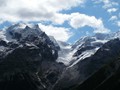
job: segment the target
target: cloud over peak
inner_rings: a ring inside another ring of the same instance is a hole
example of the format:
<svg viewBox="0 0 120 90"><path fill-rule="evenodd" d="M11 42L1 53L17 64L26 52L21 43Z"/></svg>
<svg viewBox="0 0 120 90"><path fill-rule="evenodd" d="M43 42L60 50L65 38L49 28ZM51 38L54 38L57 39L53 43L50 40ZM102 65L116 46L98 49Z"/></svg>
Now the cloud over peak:
<svg viewBox="0 0 120 90"><path fill-rule="evenodd" d="M39 22L39 26L42 30L42 31L46 32L46 34L51 36L51 35L55 37L56 40L62 41L66 41L74 34L71 33L69 28L60 27L56 27L51 25L44 25L40 23Z"/></svg>

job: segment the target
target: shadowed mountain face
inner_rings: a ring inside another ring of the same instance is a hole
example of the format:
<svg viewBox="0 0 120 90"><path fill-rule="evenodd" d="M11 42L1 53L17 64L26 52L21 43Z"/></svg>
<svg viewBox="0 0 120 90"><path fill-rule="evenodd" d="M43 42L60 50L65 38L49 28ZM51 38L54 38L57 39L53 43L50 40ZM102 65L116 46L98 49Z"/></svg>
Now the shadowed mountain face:
<svg viewBox="0 0 120 90"><path fill-rule="evenodd" d="M56 63L55 60L57 60L59 47L55 45L53 41L51 41L49 37L43 32L40 29L37 25L30 27L31 26L26 26L19 24L17 24L10 27L5 31L4 32L5 38L1 38L0 43L0 90L45 90L53 84L55 83L58 78L58 76L61 72L62 67L64 67L64 65Z"/></svg>
<svg viewBox="0 0 120 90"><path fill-rule="evenodd" d="M53 36L48 36L43 32L41 30L38 25L15 24L7 29L2 31L0 31L0 90L118 90L120 89L119 85L120 85L119 79L120 80L120 45L120 40L118 39L120 35L119 32L112 34L97 34L93 36L89 37L83 37L79 40L73 45L72 46L64 42L58 41L55 40Z"/></svg>
<svg viewBox="0 0 120 90"><path fill-rule="evenodd" d="M70 88L68 89L71 90L86 90L84 89L89 90L118 90L120 89L119 84L120 86L119 78L120 80L120 60L119 58L115 58L117 59L114 59L114 61L109 63L105 65L93 74L87 79L83 82L80 84L76 84L78 85L73 86Z"/></svg>

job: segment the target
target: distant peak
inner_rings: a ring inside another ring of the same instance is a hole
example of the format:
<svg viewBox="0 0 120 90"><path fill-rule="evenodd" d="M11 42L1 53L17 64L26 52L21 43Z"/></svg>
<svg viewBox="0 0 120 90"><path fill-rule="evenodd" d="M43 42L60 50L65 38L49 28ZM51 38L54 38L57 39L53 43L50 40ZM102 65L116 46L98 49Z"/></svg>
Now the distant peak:
<svg viewBox="0 0 120 90"><path fill-rule="evenodd" d="M25 25L32 29L40 29L38 24L27 24Z"/></svg>
<svg viewBox="0 0 120 90"><path fill-rule="evenodd" d="M33 29L37 29L40 30L39 25L37 24L32 24L23 23L19 23L15 24L8 28L13 30L20 29L31 29L29 28Z"/></svg>
<svg viewBox="0 0 120 90"><path fill-rule="evenodd" d="M34 28L36 29L40 29L38 24L34 25Z"/></svg>
<svg viewBox="0 0 120 90"><path fill-rule="evenodd" d="M28 26L26 26L25 29L30 29L30 27Z"/></svg>

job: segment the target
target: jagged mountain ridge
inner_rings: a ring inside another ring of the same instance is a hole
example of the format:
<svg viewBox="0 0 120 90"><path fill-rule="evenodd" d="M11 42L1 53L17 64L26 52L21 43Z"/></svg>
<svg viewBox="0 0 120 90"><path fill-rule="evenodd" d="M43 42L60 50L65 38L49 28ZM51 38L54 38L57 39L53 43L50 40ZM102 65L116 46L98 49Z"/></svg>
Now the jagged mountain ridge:
<svg viewBox="0 0 120 90"><path fill-rule="evenodd" d="M15 24L6 29L7 30L0 31L0 74L0 89L3 90L26 90L46 90L46 89L51 87L56 81L62 70L64 66L64 65L55 62L58 56L59 46L54 43L43 31L41 31L38 25L33 25L31 26L23 24ZM23 84L25 84L26 85L22 87ZM52 76L52 80L51 78Z"/></svg>

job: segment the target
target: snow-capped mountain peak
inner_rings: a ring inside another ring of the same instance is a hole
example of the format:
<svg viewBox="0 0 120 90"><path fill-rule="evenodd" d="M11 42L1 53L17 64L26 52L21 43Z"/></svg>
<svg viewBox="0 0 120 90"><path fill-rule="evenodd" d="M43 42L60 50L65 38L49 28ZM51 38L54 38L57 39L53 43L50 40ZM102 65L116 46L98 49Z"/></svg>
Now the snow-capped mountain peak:
<svg viewBox="0 0 120 90"><path fill-rule="evenodd" d="M95 35L91 36L87 36L81 37L77 42L76 40L75 44L73 44L71 49L69 50L72 50L68 53L67 51L67 55L64 56L68 59L64 60L59 61L61 60L58 61L61 62L62 62L66 65L70 65L70 67L71 67L76 64L80 61L85 59L86 58L90 57L96 53L99 49L100 48L106 43L112 39L119 38L120 38L120 31L119 31L115 33L106 34L96 33ZM71 58L68 58L69 57Z"/></svg>
<svg viewBox="0 0 120 90"><path fill-rule="evenodd" d="M14 32L23 33L25 32L30 33L30 32L35 33L37 34L38 32L38 34L42 32L38 25L36 24L37 25L30 24L18 23L20 24L16 24L8 28L9 33L10 32Z"/></svg>
<svg viewBox="0 0 120 90"><path fill-rule="evenodd" d="M23 23L19 23L14 25L13 25L8 28L5 30L0 31L0 38L5 40L7 42L15 41L19 39L23 39L31 35L38 36L38 37L43 33L39 27L38 25L27 24Z"/></svg>

